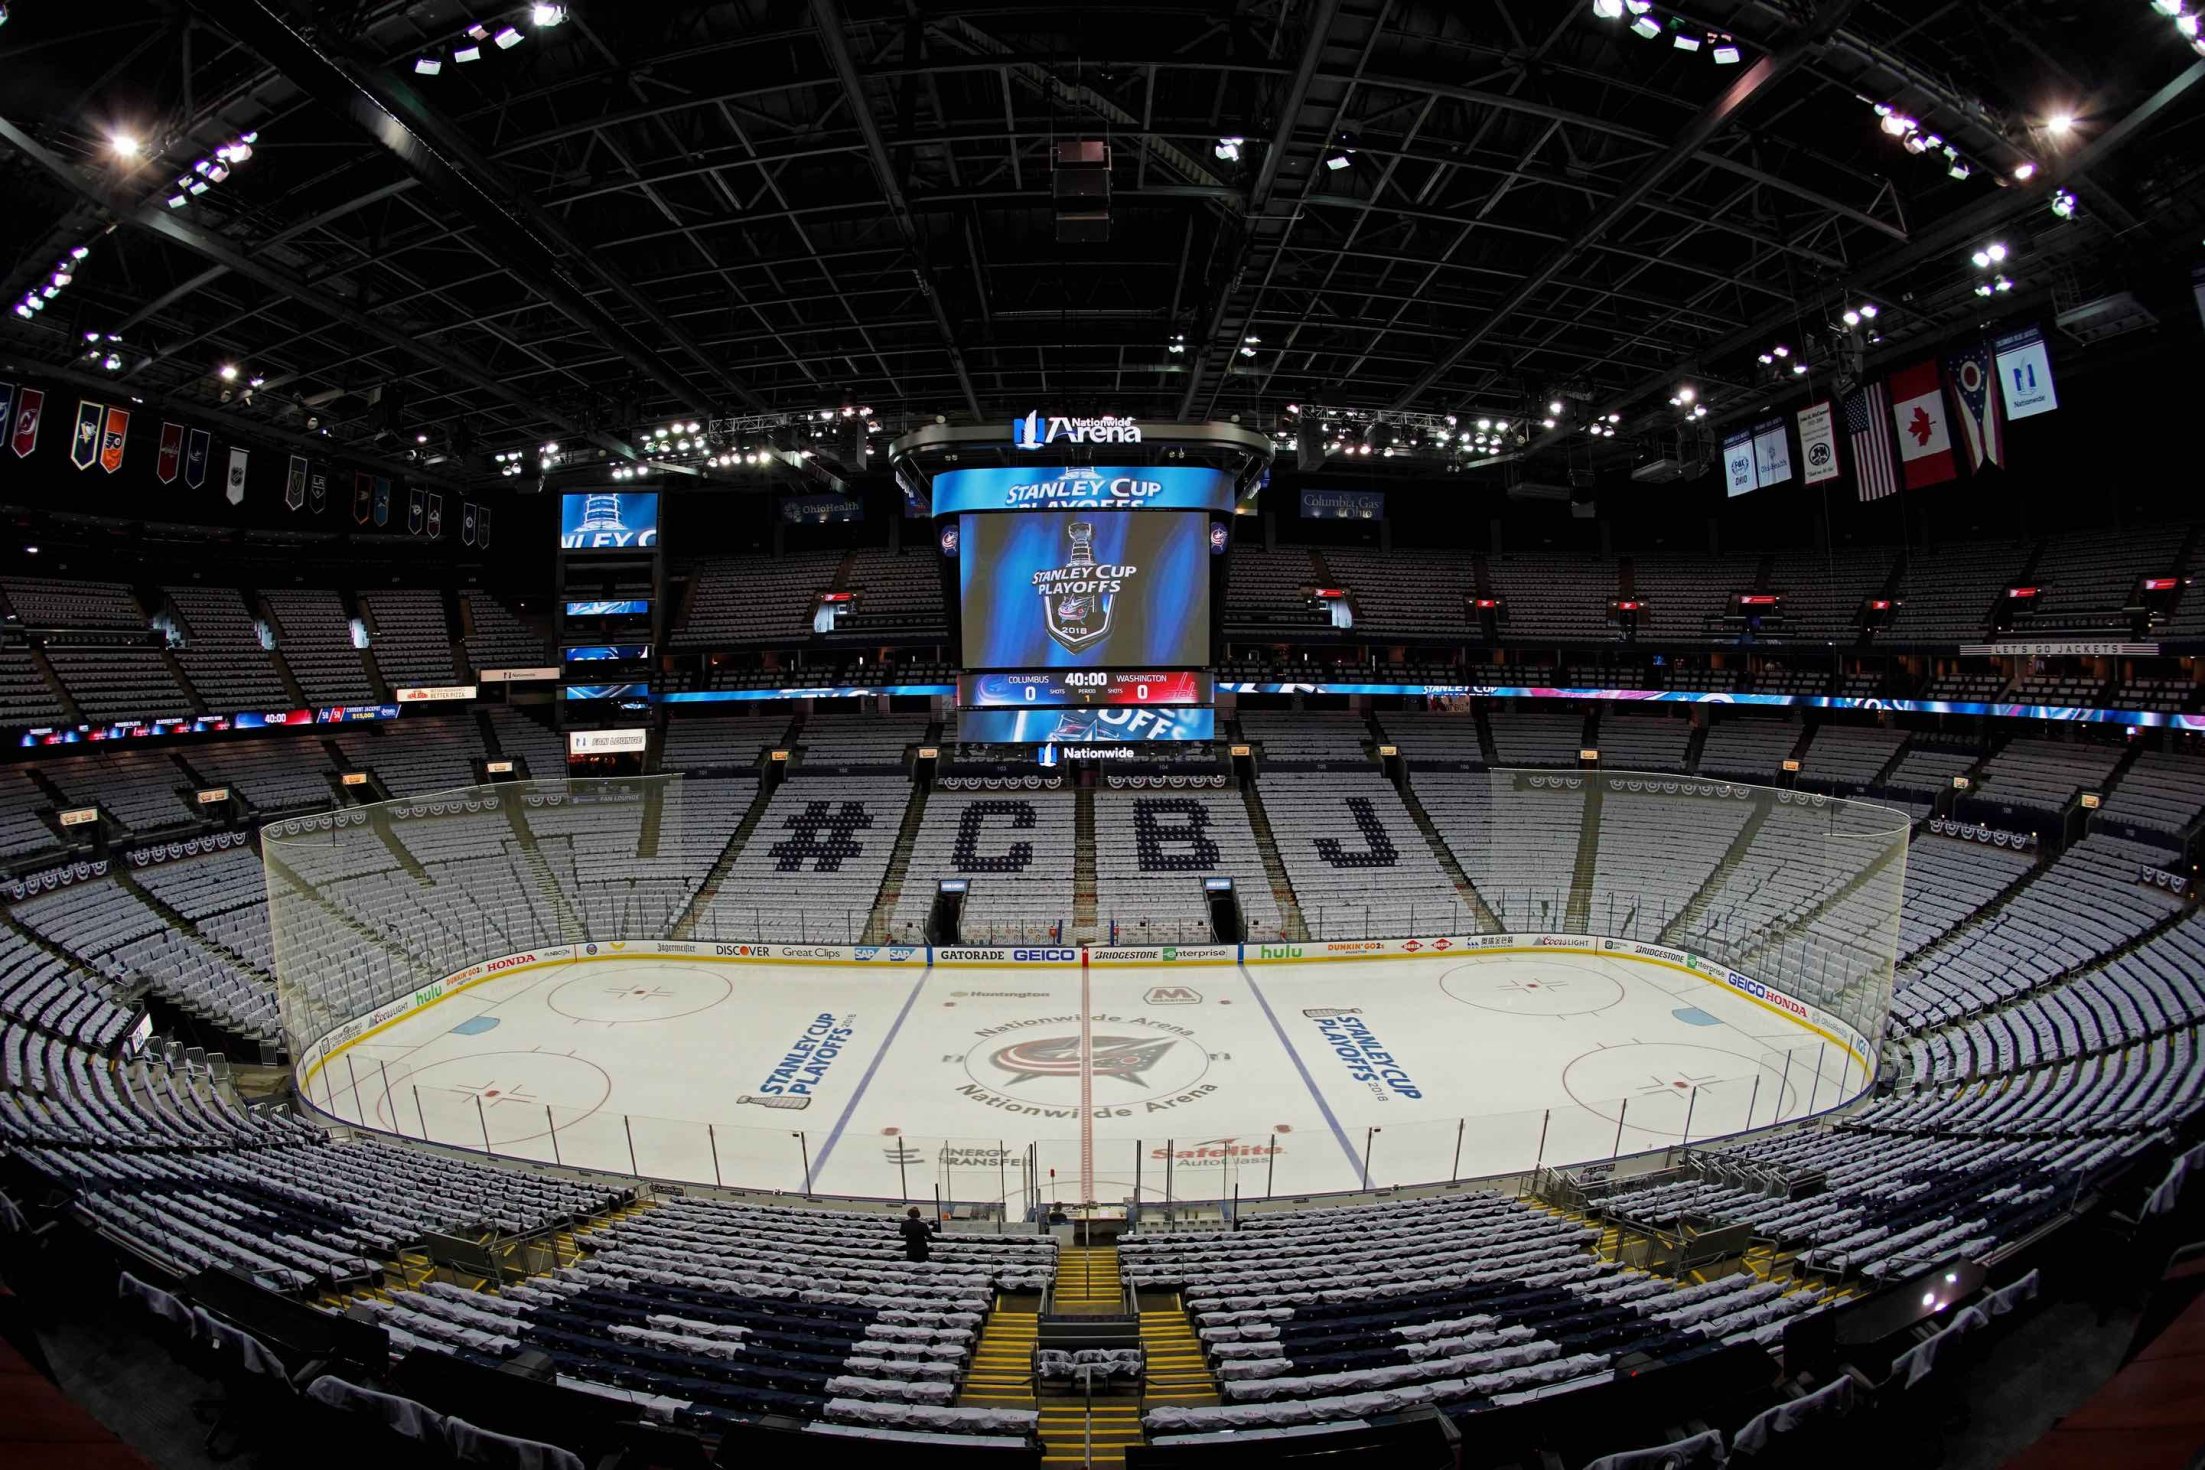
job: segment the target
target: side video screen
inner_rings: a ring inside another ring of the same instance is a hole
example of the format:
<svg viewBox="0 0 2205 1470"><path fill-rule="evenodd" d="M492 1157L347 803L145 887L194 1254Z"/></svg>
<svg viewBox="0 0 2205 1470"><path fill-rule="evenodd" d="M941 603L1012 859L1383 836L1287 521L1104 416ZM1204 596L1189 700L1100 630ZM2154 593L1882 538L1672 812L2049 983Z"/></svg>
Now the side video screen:
<svg viewBox="0 0 2205 1470"><path fill-rule="evenodd" d="M1209 661L1210 579L1207 514L1190 512L1073 510L964 515L960 519L961 622L965 664L977 669L1157 667L1200 666Z"/></svg>

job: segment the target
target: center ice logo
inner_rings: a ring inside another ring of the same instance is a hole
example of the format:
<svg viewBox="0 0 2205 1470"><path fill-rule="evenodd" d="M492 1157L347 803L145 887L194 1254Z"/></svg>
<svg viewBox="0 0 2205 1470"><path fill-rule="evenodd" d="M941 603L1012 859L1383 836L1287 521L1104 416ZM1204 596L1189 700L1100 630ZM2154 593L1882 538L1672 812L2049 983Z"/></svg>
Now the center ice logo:
<svg viewBox="0 0 2205 1470"><path fill-rule="evenodd" d="M1081 1038L1074 1036L1029 1039L1000 1049L989 1059L994 1066L1010 1075L1010 1086L1044 1077L1077 1077L1081 1070ZM1128 1036L1096 1036L1092 1038L1092 1070L1096 1077L1111 1077L1138 1085L1145 1083L1146 1075L1176 1044L1175 1040Z"/></svg>

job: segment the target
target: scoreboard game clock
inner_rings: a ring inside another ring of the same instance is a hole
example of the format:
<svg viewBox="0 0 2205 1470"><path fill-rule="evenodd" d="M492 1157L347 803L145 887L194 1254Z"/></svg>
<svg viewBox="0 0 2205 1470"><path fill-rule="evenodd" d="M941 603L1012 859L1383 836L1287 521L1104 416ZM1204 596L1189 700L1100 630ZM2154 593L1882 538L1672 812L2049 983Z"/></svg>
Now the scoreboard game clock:
<svg viewBox="0 0 2205 1470"><path fill-rule="evenodd" d="M959 705L966 708L1025 708L1091 706L1173 706L1212 704L1215 684L1210 674L1192 671L1037 670L1033 671L966 674L960 677Z"/></svg>

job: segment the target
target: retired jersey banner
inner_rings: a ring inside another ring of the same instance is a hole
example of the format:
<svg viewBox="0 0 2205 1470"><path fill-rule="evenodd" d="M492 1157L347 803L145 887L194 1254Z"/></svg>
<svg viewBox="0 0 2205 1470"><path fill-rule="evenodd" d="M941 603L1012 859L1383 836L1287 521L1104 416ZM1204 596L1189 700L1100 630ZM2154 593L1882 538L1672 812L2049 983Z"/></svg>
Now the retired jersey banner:
<svg viewBox="0 0 2205 1470"><path fill-rule="evenodd" d="M110 474L119 471L124 460L127 442L127 433L130 416L129 411L117 406L107 408L101 440L100 463L103 471Z"/></svg>
<svg viewBox="0 0 2205 1470"><path fill-rule="evenodd" d="M308 480L308 498L311 511L317 515L324 513L327 506L327 471L311 471Z"/></svg>
<svg viewBox="0 0 2205 1470"><path fill-rule="evenodd" d="M407 529L409 534L420 536L425 528L426 509L425 505L424 492L418 488L410 488L408 494Z"/></svg>
<svg viewBox="0 0 2205 1470"><path fill-rule="evenodd" d="M211 457L211 436L208 430L193 429L188 433L184 461L184 481L188 488L196 490L203 486Z"/></svg>
<svg viewBox="0 0 2205 1470"><path fill-rule="evenodd" d="M2010 421L2057 410L2058 404L2046 344L2039 328L2032 326L2020 332L2001 337L1994 344L1996 368L2000 380L2005 418Z"/></svg>
<svg viewBox="0 0 2205 1470"><path fill-rule="evenodd" d="M370 521L372 498L372 477L363 471L355 471L352 504L352 516L356 524L365 525Z"/></svg>
<svg viewBox="0 0 2205 1470"><path fill-rule="evenodd" d="M42 416L44 392L26 387L19 391L10 428L10 443L15 455L20 458L27 457L35 448Z"/></svg>
<svg viewBox="0 0 2205 1470"><path fill-rule="evenodd" d="M386 527L390 521L392 482L386 477L373 477L372 521L378 527Z"/></svg>
<svg viewBox="0 0 2205 1470"><path fill-rule="evenodd" d="M426 534L431 539L441 539L443 495L431 492L427 497L426 524Z"/></svg>
<svg viewBox="0 0 2205 1470"><path fill-rule="evenodd" d="M477 541L477 506L471 502L463 502L461 538L463 545L473 547Z"/></svg>
<svg viewBox="0 0 2205 1470"><path fill-rule="evenodd" d="M72 464L80 470L89 470L99 459L105 405L87 400L80 400L76 424L69 455Z"/></svg>
<svg viewBox="0 0 2205 1470"><path fill-rule="evenodd" d="M490 507L486 505L478 508L477 519L477 532L476 543L479 548L487 548L490 543L492 528L492 512Z"/></svg>
<svg viewBox="0 0 2205 1470"><path fill-rule="evenodd" d="M168 422L163 422L157 460L157 479L164 485L174 483L180 474L185 435L184 425Z"/></svg>
<svg viewBox="0 0 2205 1470"><path fill-rule="evenodd" d="M284 501L288 509L297 512L305 503L309 464L306 457L292 454L288 459Z"/></svg>
<svg viewBox="0 0 2205 1470"><path fill-rule="evenodd" d="M1803 482L1808 485L1815 485L1838 477L1840 472L1836 448L1832 405L1826 400L1799 411L1797 416L1799 437L1804 465Z"/></svg>
<svg viewBox="0 0 2205 1470"><path fill-rule="evenodd" d="M226 501L233 505L242 504L245 494L248 459L248 450L234 446L229 451L227 474L224 493Z"/></svg>
<svg viewBox="0 0 2205 1470"><path fill-rule="evenodd" d="M1739 430L1723 440L1723 459L1728 497L1735 497L1757 489L1754 467L1754 456L1752 436L1748 430Z"/></svg>
<svg viewBox="0 0 2205 1470"><path fill-rule="evenodd" d="M1986 464L2003 465L2004 459L1998 397L1991 392L1992 356L1988 345L1979 345L1949 358L1945 367L1955 406L1955 417L1971 471Z"/></svg>
<svg viewBox="0 0 2205 1470"><path fill-rule="evenodd" d="M1957 473L1937 364L1933 360L1921 362L1892 376L1889 387L1905 488L1919 489L1954 479Z"/></svg>
<svg viewBox="0 0 2205 1470"><path fill-rule="evenodd" d="M1792 479L1793 471L1784 419L1778 418L1755 425L1753 432L1753 448L1756 482L1761 489Z"/></svg>

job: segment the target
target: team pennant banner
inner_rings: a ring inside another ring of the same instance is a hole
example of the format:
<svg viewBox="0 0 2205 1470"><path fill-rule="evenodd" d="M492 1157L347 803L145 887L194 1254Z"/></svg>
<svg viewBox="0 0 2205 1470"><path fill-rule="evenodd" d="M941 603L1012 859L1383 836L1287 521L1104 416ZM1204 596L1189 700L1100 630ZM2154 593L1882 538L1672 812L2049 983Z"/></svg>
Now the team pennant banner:
<svg viewBox="0 0 2205 1470"><path fill-rule="evenodd" d="M441 539L443 497L435 492L427 495L427 511L426 516L427 534L430 539Z"/></svg>
<svg viewBox="0 0 2205 1470"><path fill-rule="evenodd" d="M408 494L407 523L408 533L417 536L423 533L425 526L425 492L418 488L410 488Z"/></svg>
<svg viewBox="0 0 2205 1470"><path fill-rule="evenodd" d="M372 499L372 479L365 471L357 471L354 477L352 504L352 516L356 524L365 525L370 520Z"/></svg>
<svg viewBox="0 0 2205 1470"><path fill-rule="evenodd" d="M309 465L306 457L292 454L288 459L287 474L284 498L287 508L294 512L300 510L305 504Z"/></svg>
<svg viewBox="0 0 2205 1470"><path fill-rule="evenodd" d="M124 461L130 412L119 407L111 406L107 408L101 441L99 461L104 472L111 474L118 472Z"/></svg>
<svg viewBox="0 0 2205 1470"><path fill-rule="evenodd" d="M1987 464L2004 465L2001 423L1997 396L1991 393L1992 355L1988 345L1979 345L1949 358L1946 367L1961 443L1965 447L1971 472Z"/></svg>
<svg viewBox="0 0 2205 1470"><path fill-rule="evenodd" d="M81 471L90 469L99 460L105 405L87 400L80 400L76 424L69 455L72 464Z"/></svg>
<svg viewBox="0 0 2205 1470"><path fill-rule="evenodd" d="M1779 418L1758 423L1753 430L1753 448L1756 482L1759 487L1766 488L1791 479L1793 472L1785 421Z"/></svg>
<svg viewBox="0 0 2205 1470"><path fill-rule="evenodd" d="M16 385L9 383L0 383L0 421L9 424L11 435L15 419L15 407L17 392Z"/></svg>
<svg viewBox="0 0 2205 1470"><path fill-rule="evenodd" d="M386 527L390 521L392 484L388 477L373 477L372 521L378 527Z"/></svg>
<svg viewBox="0 0 2205 1470"><path fill-rule="evenodd" d="M463 502L461 538L463 545L471 547L477 545L477 506L471 502Z"/></svg>
<svg viewBox="0 0 2205 1470"><path fill-rule="evenodd" d="M245 494L248 458L248 450L234 446L229 451L227 478L225 486L225 498L228 503L237 505L242 504Z"/></svg>
<svg viewBox="0 0 2205 1470"><path fill-rule="evenodd" d="M163 422L157 460L157 480L165 485L174 483L180 474L185 435L184 425L168 422Z"/></svg>
<svg viewBox="0 0 2205 1470"><path fill-rule="evenodd" d="M192 490L200 489L204 484L211 457L211 436L209 431L194 429L189 432L184 459L184 482Z"/></svg>
<svg viewBox="0 0 2205 1470"><path fill-rule="evenodd" d="M487 548L490 544L492 529L492 517L491 508L486 505L478 508L476 545L480 548Z"/></svg>
<svg viewBox="0 0 2205 1470"><path fill-rule="evenodd" d="M21 389L17 398L10 428L10 444L17 458L25 458L35 449L43 410L44 392L25 387Z"/></svg>
<svg viewBox="0 0 2205 1470"><path fill-rule="evenodd" d="M1893 415L1905 489L1920 489L1954 479L1957 473L1937 363L1927 360L1892 376L1890 383Z"/></svg>
<svg viewBox="0 0 2205 1470"><path fill-rule="evenodd" d="M1810 486L1837 478L1840 472L1836 445L1832 405L1826 400L1799 411L1797 416L1799 437L1804 465L1803 482Z"/></svg>
<svg viewBox="0 0 2205 1470"><path fill-rule="evenodd" d="M308 487L309 506L312 512L317 515L324 513L327 507L327 494L328 488L326 471L317 470L310 472Z"/></svg>

